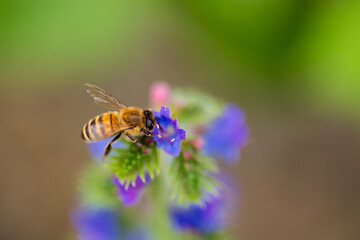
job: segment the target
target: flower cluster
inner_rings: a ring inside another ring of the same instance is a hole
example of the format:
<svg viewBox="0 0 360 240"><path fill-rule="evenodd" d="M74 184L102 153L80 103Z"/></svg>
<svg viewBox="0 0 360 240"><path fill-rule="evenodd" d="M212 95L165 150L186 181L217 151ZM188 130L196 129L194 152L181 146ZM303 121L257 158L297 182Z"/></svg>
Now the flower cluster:
<svg viewBox="0 0 360 240"><path fill-rule="evenodd" d="M178 234L189 234L196 239L205 239L211 235L213 239L225 239L221 234L226 228L226 218L230 196L234 190L222 181L219 175L218 161L223 160L227 163L235 163L240 157L240 152L247 142L249 135L249 129L246 123L244 112L234 104L225 104L209 96L194 90L172 89L165 83L156 83L151 87L150 98L156 120L151 136L142 136L137 138L137 145L123 138L115 142L112 151L105 161L101 162L105 147L109 139L89 144L90 152L97 163L88 168L82 176L79 187L79 207L71 216L72 222L79 235L79 239L149 239L151 235L156 239L185 239ZM150 233L147 229L153 229Z"/></svg>

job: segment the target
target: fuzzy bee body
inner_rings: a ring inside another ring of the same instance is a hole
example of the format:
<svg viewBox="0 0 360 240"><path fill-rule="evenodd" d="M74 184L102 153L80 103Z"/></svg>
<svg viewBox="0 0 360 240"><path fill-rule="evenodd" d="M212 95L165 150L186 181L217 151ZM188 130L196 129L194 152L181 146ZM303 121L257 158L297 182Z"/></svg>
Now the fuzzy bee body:
<svg viewBox="0 0 360 240"><path fill-rule="evenodd" d="M113 110L99 115L91 119L83 126L81 135L84 140L88 142L93 142L102 140L110 137L115 136L108 144L105 150L104 158L110 152L112 143L120 138L124 132L127 139L137 144L137 137L144 135L152 136L151 132L154 128L155 124L155 119L152 109L146 109L145 110L135 107L128 107L110 94L96 85L86 84L90 88L86 91L94 98L95 103L105 108Z"/></svg>
<svg viewBox="0 0 360 240"><path fill-rule="evenodd" d="M90 120L84 125L82 130L82 134L81 134L83 139L88 142L93 142L105 139L110 137L114 135L119 132L120 128L119 113L118 111L111 111L97 116Z"/></svg>
<svg viewBox="0 0 360 240"><path fill-rule="evenodd" d="M110 137L122 131L125 131L133 136L140 136L144 134L140 129L144 128L145 117L141 109L134 107L129 107L118 111L113 111L101 114L88 121L83 127L81 135L84 140L88 142L93 142L105 139ZM134 126L133 128L129 128L129 126Z"/></svg>
<svg viewBox="0 0 360 240"><path fill-rule="evenodd" d="M129 107L120 111L120 115L119 117L121 124L130 126L134 126L134 128L132 128L125 130L127 133L133 136L137 137L145 134L144 133L141 129L147 129L146 122L146 117L142 109L135 107Z"/></svg>

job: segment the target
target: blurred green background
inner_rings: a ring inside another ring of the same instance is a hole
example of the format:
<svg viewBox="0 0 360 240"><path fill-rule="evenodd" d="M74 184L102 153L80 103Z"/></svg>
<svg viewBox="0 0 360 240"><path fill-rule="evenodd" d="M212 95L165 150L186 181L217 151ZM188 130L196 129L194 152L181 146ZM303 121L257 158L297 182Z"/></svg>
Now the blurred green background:
<svg viewBox="0 0 360 240"><path fill-rule="evenodd" d="M130 105L147 107L149 86L155 81L166 81L172 86L193 87L240 105L247 113L252 136L239 165L227 168L242 185L241 210L231 218L231 232L234 239L360 239L359 223L360 143L360 1L261 0L185 1L124 1L116 0L0 1L0 153L0 239L62 239L73 234L68 219L69 210L75 201L75 189L79 172L90 161L85 144L81 141L80 132L83 123L101 111L86 94L83 84L87 82L99 85Z"/></svg>

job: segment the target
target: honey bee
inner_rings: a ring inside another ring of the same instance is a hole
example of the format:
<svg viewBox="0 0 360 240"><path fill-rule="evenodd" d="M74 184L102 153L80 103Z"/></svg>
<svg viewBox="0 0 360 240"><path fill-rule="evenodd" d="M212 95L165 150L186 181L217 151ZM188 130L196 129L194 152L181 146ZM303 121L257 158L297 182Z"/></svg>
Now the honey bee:
<svg viewBox="0 0 360 240"><path fill-rule="evenodd" d="M109 154L112 148L112 144L121 137L123 133L133 142L141 146L137 141L137 138L144 135L150 136L154 135L150 132L154 129L155 123L155 118L152 109L149 108L144 110L136 107L129 107L124 104L114 97L109 93L97 86L92 84L85 84L88 88L87 92L92 96L96 104L102 107L113 110L99 115L91 119L83 126L81 134L82 138L87 142L94 142L112 137L114 138L106 145L102 161Z"/></svg>

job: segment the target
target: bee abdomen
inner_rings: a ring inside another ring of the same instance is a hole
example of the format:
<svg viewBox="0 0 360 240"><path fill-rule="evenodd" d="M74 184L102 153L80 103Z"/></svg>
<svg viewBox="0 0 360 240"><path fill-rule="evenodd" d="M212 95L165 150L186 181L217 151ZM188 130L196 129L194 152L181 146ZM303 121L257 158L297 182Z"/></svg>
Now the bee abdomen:
<svg viewBox="0 0 360 240"><path fill-rule="evenodd" d="M120 127L119 128L118 113L116 112L109 112L101 115L97 116L89 121L88 123L84 125L82 130L82 134L81 134L83 139L90 142L97 141L110 137L119 131Z"/></svg>

